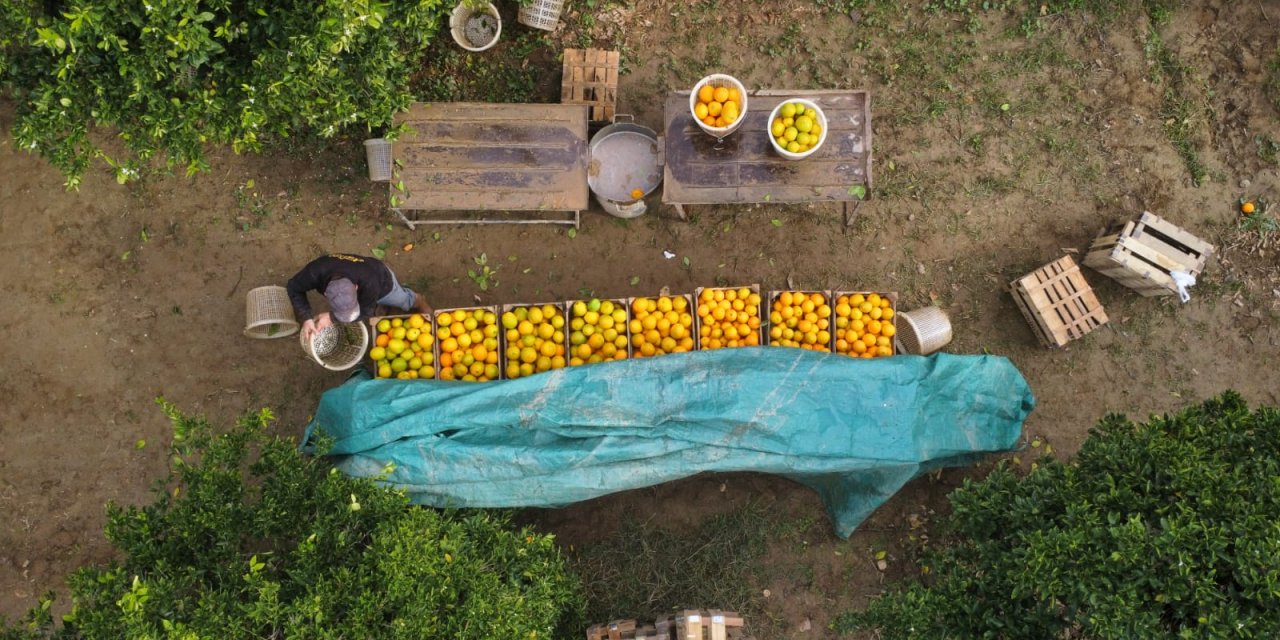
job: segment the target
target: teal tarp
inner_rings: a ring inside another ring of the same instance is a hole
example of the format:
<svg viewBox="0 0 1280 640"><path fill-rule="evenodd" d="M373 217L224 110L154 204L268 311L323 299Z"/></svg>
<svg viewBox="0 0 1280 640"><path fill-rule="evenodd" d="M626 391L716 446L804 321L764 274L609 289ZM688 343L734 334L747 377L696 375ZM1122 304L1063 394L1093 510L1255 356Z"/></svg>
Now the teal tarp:
<svg viewBox="0 0 1280 640"><path fill-rule="evenodd" d="M390 461L396 466L386 481L406 490L414 503L442 507L558 506L619 491L653 485L707 471L751 471L778 474L810 486L820 494L840 536L847 537L863 519L912 478L939 467L968 464L983 454L1011 449L1035 401L1023 377L1007 359L990 356L902 356L871 361L785 348L748 348L689 353L564 369L515 380L486 383L372 380L364 373L325 393L303 440L306 447L319 429L335 440L330 451L342 471L357 476L379 476Z"/></svg>

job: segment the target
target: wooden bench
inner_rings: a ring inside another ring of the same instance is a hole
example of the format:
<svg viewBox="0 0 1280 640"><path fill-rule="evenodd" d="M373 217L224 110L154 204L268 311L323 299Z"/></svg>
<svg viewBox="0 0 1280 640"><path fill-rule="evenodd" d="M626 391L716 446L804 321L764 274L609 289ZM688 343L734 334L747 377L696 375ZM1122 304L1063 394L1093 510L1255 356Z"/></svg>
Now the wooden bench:
<svg viewBox="0 0 1280 640"><path fill-rule="evenodd" d="M397 123L408 125L408 131L392 143L393 172L390 188L391 208L410 229L419 224L470 224L503 223L580 225L580 212L588 207L587 158L588 105L454 103L416 103L395 118ZM505 219L492 219L484 215L464 217L455 212L496 212L516 212ZM546 218L548 212L569 212L572 217ZM445 219L425 217L437 212L451 212ZM417 218L411 220L406 211L416 212Z"/></svg>
<svg viewBox="0 0 1280 640"><path fill-rule="evenodd" d="M664 103L664 145L665 163L662 202L673 206L682 219L687 219L685 206L697 204L840 202L847 226L853 222L858 204L872 194L870 96L866 91L828 90L759 90L749 94L747 119L739 129L720 141L698 128L689 109L689 91L671 92ZM818 104L828 119L828 138L813 156L800 160L787 160L772 149L767 129L770 112L780 103L796 98L806 98Z"/></svg>

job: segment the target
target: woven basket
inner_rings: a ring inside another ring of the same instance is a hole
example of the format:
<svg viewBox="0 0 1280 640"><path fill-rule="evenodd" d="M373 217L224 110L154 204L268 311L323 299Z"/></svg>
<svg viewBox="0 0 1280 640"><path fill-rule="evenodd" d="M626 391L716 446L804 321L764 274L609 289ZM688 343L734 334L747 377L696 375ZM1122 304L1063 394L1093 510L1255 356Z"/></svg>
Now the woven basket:
<svg viewBox="0 0 1280 640"><path fill-rule="evenodd" d="M895 317L902 321L897 324L897 339L902 352L917 355L928 355L940 349L951 341L953 337L952 327L947 315L942 309L930 306L907 312L900 313Z"/></svg>
<svg viewBox="0 0 1280 640"><path fill-rule="evenodd" d="M246 298L246 325L243 332L245 336L258 339L285 337L298 332L299 328L286 288L281 286L263 286L249 291Z"/></svg>
<svg viewBox="0 0 1280 640"><path fill-rule="evenodd" d="M367 350L369 342L368 328L362 323L334 324L319 332L315 333L309 341L300 337L300 342L305 352L319 364L330 370L339 371L350 369L359 363Z"/></svg>
<svg viewBox="0 0 1280 640"><path fill-rule="evenodd" d="M703 131L718 139L722 139L737 130L747 120L748 106L748 95L744 85L734 77L724 74L712 74L701 79L693 88L690 95L689 108L689 113L691 117ZM715 88L724 87L737 89L740 95L739 116L735 122L725 127L717 127L709 126L697 118L695 108L698 101L698 92L705 85L709 85Z"/></svg>
<svg viewBox="0 0 1280 640"><path fill-rule="evenodd" d="M559 23L559 19L565 0L534 0L530 5L519 8L518 20L520 23L533 28L550 31L555 30Z"/></svg>

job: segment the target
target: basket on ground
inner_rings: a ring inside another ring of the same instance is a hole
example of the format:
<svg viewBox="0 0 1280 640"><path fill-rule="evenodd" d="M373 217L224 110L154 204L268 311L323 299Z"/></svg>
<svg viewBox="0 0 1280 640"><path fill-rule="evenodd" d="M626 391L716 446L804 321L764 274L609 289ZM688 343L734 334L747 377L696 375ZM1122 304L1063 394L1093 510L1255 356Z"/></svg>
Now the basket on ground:
<svg viewBox="0 0 1280 640"><path fill-rule="evenodd" d="M246 324L243 332L245 336L260 339L283 337L296 333L299 328L286 288L277 285L256 288L248 292L246 299Z"/></svg>
<svg viewBox="0 0 1280 640"><path fill-rule="evenodd" d="M769 136L772 148L785 159L796 160L807 158L819 150L828 136L828 124L824 111L814 102L806 99L796 98L779 103L772 111L766 125L770 129L766 132ZM788 144L805 139L810 135L810 129L797 126L799 122L788 125L784 125L783 136L778 136L773 135L774 122L781 117L787 105L803 105L806 115L811 109L814 113L812 126L818 127L817 142L810 142L810 146L802 151L792 151L779 143L778 137L783 137L788 140ZM794 128L795 137L791 135Z"/></svg>
<svg viewBox="0 0 1280 640"><path fill-rule="evenodd" d="M480 8L473 8L464 2L459 2L451 14L449 22L451 34L458 45L469 51L476 52L485 51L496 44L501 34L502 26L500 16L496 8L491 2Z"/></svg>
<svg viewBox="0 0 1280 640"><path fill-rule="evenodd" d="M367 350L369 342L368 328L362 323L333 324L321 331L315 332L309 341L300 335L300 342L305 352L319 364L330 370L339 371L350 369L359 363Z"/></svg>
<svg viewBox="0 0 1280 640"><path fill-rule="evenodd" d="M724 74L712 74L701 79L694 86L690 94L689 103L690 114L700 128L705 132L719 139L724 138L738 129L746 119L748 111L748 95L744 85L734 77ZM697 107L699 100L699 93L705 85L714 89L723 88L737 92L740 99L738 105L738 115L736 120L721 127L709 125L698 117Z"/></svg>
<svg viewBox="0 0 1280 640"><path fill-rule="evenodd" d="M937 351L950 342L953 337L953 330L947 314L940 308L931 306L897 314L900 321L897 336L898 346L903 353L915 355L928 355Z"/></svg>
<svg viewBox="0 0 1280 640"><path fill-rule="evenodd" d="M537 29L551 31L556 29L565 0L533 0L530 4L521 6L518 15L518 21L522 24Z"/></svg>

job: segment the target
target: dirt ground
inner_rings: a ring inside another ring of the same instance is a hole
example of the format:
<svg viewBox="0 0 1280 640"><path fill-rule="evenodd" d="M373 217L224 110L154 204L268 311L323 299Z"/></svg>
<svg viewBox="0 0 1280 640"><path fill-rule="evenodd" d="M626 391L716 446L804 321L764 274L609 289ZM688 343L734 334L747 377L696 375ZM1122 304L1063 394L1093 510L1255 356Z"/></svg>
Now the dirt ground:
<svg viewBox="0 0 1280 640"><path fill-rule="evenodd" d="M16 618L75 567L113 557L101 534L105 502L142 503L167 462L168 425L152 400L161 395L186 410L227 422L246 409L274 406L283 433L299 434L322 393L345 378L308 362L294 339L252 340L242 336L245 293L256 285L281 284L310 258L330 250L367 254L382 245L394 270L440 308L470 304L648 294L714 284L760 283L765 290L786 287L897 291L904 310L934 303L950 313L956 337L947 352L1003 354L1019 365L1039 400L1024 433L1069 458L1104 413L1159 414L1234 387L1253 403L1280 404L1280 256L1276 238L1239 231L1238 197L1275 199L1280 112L1264 91L1280 28L1280 4L1205 0L1178 7L1155 29L1144 14L1104 24L1089 16L1045 16L1033 36L1015 33L1019 20L1003 14L930 13L919 8L829 12L808 3L765 3L749 13L716 12L714 3L637 1L592 12L577 2L544 58L565 44L617 45L627 61L618 110L657 128L662 94L716 69L735 74L750 87L864 88L873 91L875 190L856 225L846 231L835 212L806 206L694 207L691 222L681 222L654 197L650 214L626 223L592 210L575 238L556 226L406 228L392 223L384 187L367 182L359 140L335 143L327 152L247 157L216 151L210 172L191 179L156 175L123 188L99 165L73 194L45 162L12 146L13 102L0 100L0 258L6 299L0 307L0 512L0 615ZM833 538L815 495L785 480L747 474L697 478L531 515L576 550L614 536L625 514L679 529L754 501L779 516L809 523L771 548L755 578L771 620L759 627L773 637L826 637L831 616L863 603L905 572L906 535L926 522L966 471L917 480L877 513L849 542ZM1068 252L1080 257L1099 228L1145 210L1166 217L1220 247L1189 302L1138 296L1093 271L1086 272L1112 322L1061 351L1039 347L1004 287L1009 281ZM466 273L482 253L497 267L496 286L482 292ZM559 68L548 62L538 85L555 87ZM1179 140L1204 170L1198 187ZM873 555L887 549L888 569L876 569Z"/></svg>

